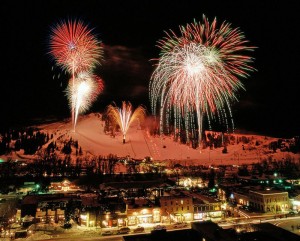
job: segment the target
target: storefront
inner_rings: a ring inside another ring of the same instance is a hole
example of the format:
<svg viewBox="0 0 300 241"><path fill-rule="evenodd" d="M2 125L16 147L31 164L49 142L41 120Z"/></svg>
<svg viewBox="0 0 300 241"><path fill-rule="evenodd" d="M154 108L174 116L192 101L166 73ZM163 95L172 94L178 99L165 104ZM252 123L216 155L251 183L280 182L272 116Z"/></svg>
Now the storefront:
<svg viewBox="0 0 300 241"><path fill-rule="evenodd" d="M101 217L101 228L116 227L118 226L118 219L116 214L112 214L108 213L106 214L102 214Z"/></svg>
<svg viewBox="0 0 300 241"><path fill-rule="evenodd" d="M130 210L128 213L128 217L127 217L129 227L130 225L149 224L156 223L161 221L160 209L158 208L150 209L152 208L146 208L148 209L144 209L130 213Z"/></svg>
<svg viewBox="0 0 300 241"><path fill-rule="evenodd" d="M143 215L138 215L137 218L138 225L139 224L152 223L153 221L153 215L151 214L141 214Z"/></svg>

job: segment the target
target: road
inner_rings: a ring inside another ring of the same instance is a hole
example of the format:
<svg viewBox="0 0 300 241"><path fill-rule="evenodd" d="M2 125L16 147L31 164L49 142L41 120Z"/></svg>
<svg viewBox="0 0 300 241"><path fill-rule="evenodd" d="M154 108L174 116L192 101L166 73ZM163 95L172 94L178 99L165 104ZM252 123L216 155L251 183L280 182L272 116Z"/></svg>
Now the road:
<svg viewBox="0 0 300 241"><path fill-rule="evenodd" d="M90 241L96 240L107 241L105 240L115 241L119 241L123 240L123 235L119 235L101 236L101 231L109 230L110 229L102 229L104 230L93 228L85 228L78 226L79 227L74 226L72 229L66 230L56 229L36 232L31 236L26 239L26 241L36 240L59 241L72 241L77 239L84 240L92 240ZM152 225L146 226L145 227L145 232L142 234L149 233L153 230L153 223ZM178 230L178 228L174 230L173 224L165 225L164 223L165 227L166 225L167 231ZM191 228L191 224L189 223L188 222L188 226L181 229L189 229ZM137 235L142 233L130 233L126 235ZM110 230L116 231L116 227ZM131 227L131 230L133 230L133 227Z"/></svg>
<svg viewBox="0 0 300 241"><path fill-rule="evenodd" d="M93 241L100 241L98 240L105 241L123 241L123 240L122 236L118 235L113 235L115 236L103 237L96 237L84 238L80 238L80 240ZM66 237L64 238L59 238L43 239L39 239L39 241L55 241L53 240L62 241L74 241L74 238L72 237ZM30 240L31 239L27 239L26 241Z"/></svg>
<svg viewBox="0 0 300 241"><path fill-rule="evenodd" d="M37 232L33 235L28 237L26 241L40 240L55 241L72 241L76 239L92 241L94 240L109 241L119 241L123 240L123 235L101 236L101 229L91 228L83 228L78 226L68 230L64 230L61 232L51 232L50 230L45 232ZM217 223L223 228L237 228L249 226L249 224L254 224L268 222L299 235L300 235L300 216L288 217L281 215L281 219L277 216L273 215L256 215L252 213L252 216L246 215L240 215L245 217L243 218L230 218L226 221L221 222ZM173 224L168 224L170 225L166 225L168 232L174 230ZM144 233L150 233L153 228L152 226L147 226ZM191 228L190 222L186 228ZM131 233L127 235L135 235L137 234Z"/></svg>
<svg viewBox="0 0 300 241"><path fill-rule="evenodd" d="M250 224L254 224L267 222L271 223L288 231L290 231L298 235L300 235L300 216L285 217L285 215L271 215L251 216L247 215L247 218L237 219L231 219L231 220L227 222L219 223L219 227L220 226L224 228L233 228L236 226L238 226Z"/></svg>
<svg viewBox="0 0 300 241"><path fill-rule="evenodd" d="M259 217L248 218L237 222L233 221L224 223L219 223L220 226L224 228L233 228L238 225L239 226L258 223L268 222L292 232L300 236L300 216L290 217L280 219L272 217L264 216ZM123 235L100 236L100 232L98 235L94 233L90 232L91 237L85 237L83 234L77 233L75 236L73 231L69 233L65 233L61 234L56 237L36 239L36 238L32 237L27 238L27 241L35 240L46 241L72 241L80 236L80 240L93 241L123 241ZM172 225L167 226L167 231L171 231L175 229L173 229ZM145 233L150 233L153 228L146 228ZM190 224L187 228L191 228ZM130 235L136 235L134 234L127 234ZM299 224L299 229L297 228Z"/></svg>
<svg viewBox="0 0 300 241"><path fill-rule="evenodd" d="M289 231L294 233L298 235L300 235L300 217L297 217L293 218L289 218L281 220L279 220L271 222L275 225Z"/></svg>

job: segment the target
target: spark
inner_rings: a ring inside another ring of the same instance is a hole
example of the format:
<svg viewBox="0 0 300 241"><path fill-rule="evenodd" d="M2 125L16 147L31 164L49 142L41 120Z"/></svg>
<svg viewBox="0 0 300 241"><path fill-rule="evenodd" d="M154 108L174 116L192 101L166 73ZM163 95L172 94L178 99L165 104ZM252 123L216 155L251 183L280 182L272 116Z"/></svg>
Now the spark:
<svg viewBox="0 0 300 241"><path fill-rule="evenodd" d="M72 88L71 86L72 92L76 85L75 80L77 74L83 72L91 71L97 64L100 64L100 61L103 57L103 50L101 46L101 42L96 38L91 29L80 20L69 20L67 21L62 21L51 28L50 41L50 49L49 53L53 58L56 62L57 65L61 67L63 71L69 72L72 76ZM75 115L76 108L74 104L71 108L72 118L72 122L75 128ZM72 100L71 103L75 104L76 100Z"/></svg>
<svg viewBox="0 0 300 241"><path fill-rule="evenodd" d="M87 72L80 72L75 80L75 85L71 84L72 80L70 80L70 82L67 88L67 96L69 100L70 106L72 109L74 106L74 113L75 117L74 122L74 130L77 123L78 117L78 115L83 113L86 112L97 98L99 94L103 91L104 85L102 79L95 75L93 75Z"/></svg>
<svg viewBox="0 0 300 241"><path fill-rule="evenodd" d="M122 103L122 107L120 108L115 105L108 105L106 111L108 118L120 127L123 135L123 143L125 143L127 131L132 123L137 120L141 123L144 119L145 117L146 111L144 107L140 106L133 111L132 105L129 101L127 104L125 100Z"/></svg>
<svg viewBox="0 0 300 241"><path fill-rule="evenodd" d="M227 119L229 114L234 130L234 124L232 119L231 104L238 100L236 96L237 91L241 89L245 89L239 77L248 77L248 72L256 70L249 64L254 60L249 56L243 55L239 52L253 51L254 47L247 46L242 32L238 29L233 29L230 24L224 22L218 29L215 18L211 25L203 14L203 22L188 24L185 26L180 26L180 35L176 35L173 31L166 32L167 36L157 42L161 50L160 57L156 63L156 67L151 77L149 87L152 112L160 115L160 132L163 133L165 128L168 128L171 122L174 124L174 128L179 134L181 130L186 130L187 142L189 142L189 133L196 133L199 146L201 143L203 128L203 121L205 117L208 119L209 124L216 119L223 123L229 128Z"/></svg>
<svg viewBox="0 0 300 241"><path fill-rule="evenodd" d="M103 50L101 46L101 42L92 34L92 30L80 20L69 20L67 21L63 21L51 28L50 45L50 53L56 61L57 65L66 70L70 73L75 72L75 73L89 70L99 64L102 58L103 54Z"/></svg>

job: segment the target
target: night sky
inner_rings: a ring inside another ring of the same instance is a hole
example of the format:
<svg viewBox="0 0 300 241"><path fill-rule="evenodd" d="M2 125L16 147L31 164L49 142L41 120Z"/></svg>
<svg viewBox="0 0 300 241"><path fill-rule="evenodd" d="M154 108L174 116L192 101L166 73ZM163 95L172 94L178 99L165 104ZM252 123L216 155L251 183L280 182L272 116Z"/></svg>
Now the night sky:
<svg viewBox="0 0 300 241"><path fill-rule="evenodd" d="M164 31L171 29L178 33L178 26L202 20L203 13L211 20L216 17L219 24L225 21L231 23L233 28L239 27L249 41L249 45L258 47L250 55L255 58L253 65L258 71L250 73L250 77L242 80L246 91L240 90L238 94L239 102L232 104L233 116L237 129L278 137L291 137L300 134L299 82L299 50L299 16L299 8L296 2L288 1L232 1L161 1L154 0L126 1L102 1L98 0L72 1L63 0L57 1L9 1L5 0L0 2L1 13L0 17L1 31L1 78L0 82L1 98L0 104L1 112L1 127L10 127L21 124L26 124L33 120L70 117L67 98L64 91L70 76L59 69L48 54L50 28L59 21L74 18L81 19L91 27L104 47L104 62L95 72L104 79L105 89L89 112L100 112L113 101L120 105L122 100L130 101L135 106L142 104L149 109L148 87L151 74L154 68L151 59L158 58L159 50L156 45L158 40L165 36Z"/></svg>

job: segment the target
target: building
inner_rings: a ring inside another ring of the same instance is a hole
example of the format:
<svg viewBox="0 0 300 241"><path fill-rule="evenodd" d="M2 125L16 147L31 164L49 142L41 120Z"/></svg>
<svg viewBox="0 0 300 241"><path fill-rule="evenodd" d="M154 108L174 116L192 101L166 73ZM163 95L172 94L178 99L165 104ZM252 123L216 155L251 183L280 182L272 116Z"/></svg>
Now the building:
<svg viewBox="0 0 300 241"><path fill-rule="evenodd" d="M160 197L161 217L161 222L170 222L168 223L174 222L193 221L194 211L193 205L193 201L192 197L186 195L181 192L181 193L176 194L167 196L164 196Z"/></svg>
<svg viewBox="0 0 300 241"><path fill-rule="evenodd" d="M38 195L28 195L24 196L21 205L21 213L20 217L23 218L26 216L30 216L34 217L37 222L48 222L46 223L55 222L59 222L65 220L65 212L66 206L70 199L75 198L72 196L66 196L62 194L40 194Z"/></svg>
<svg viewBox="0 0 300 241"><path fill-rule="evenodd" d="M188 191L182 190L181 193L192 198L193 206L193 220L204 220L208 219L221 218L223 217L222 202L219 200L212 197L207 196L197 193L192 193Z"/></svg>
<svg viewBox="0 0 300 241"><path fill-rule="evenodd" d="M248 189L245 193L243 189L239 189L232 193L231 198L230 196L232 203L236 203L237 205L248 206L249 206L250 200L249 194L249 190Z"/></svg>
<svg viewBox="0 0 300 241"><path fill-rule="evenodd" d="M122 196L130 198L135 197L149 197L152 195L156 195L154 196L158 197L163 194L163 190L165 189L164 182L161 180L151 180L149 181L137 181L115 182L110 182L104 183L100 185L100 190L104 190L107 194L113 196L123 192Z"/></svg>
<svg viewBox="0 0 300 241"><path fill-rule="evenodd" d="M127 216L128 226L135 225L150 223L159 223L161 220L161 210L159 206L152 202L147 198L134 198L130 199L127 199L126 202L128 207Z"/></svg>
<svg viewBox="0 0 300 241"><path fill-rule="evenodd" d="M194 216L194 220L204 220L218 218L223 218L222 202L216 199L199 194L193 194L193 200Z"/></svg>
<svg viewBox="0 0 300 241"><path fill-rule="evenodd" d="M49 187L49 191L54 192L72 192L81 191L81 189L73 183L72 184L69 180L65 180L61 182L51 182Z"/></svg>
<svg viewBox="0 0 300 241"><path fill-rule="evenodd" d="M35 215L35 219L40 222L49 223L53 223L53 222L57 223L62 222L65 220L65 209L67 202L67 200L57 200L45 201L39 202L36 211Z"/></svg>
<svg viewBox="0 0 300 241"><path fill-rule="evenodd" d="M267 190L251 191L250 189L249 194L249 206L256 210L264 212L280 213L289 211L291 207L290 198L289 200L288 192L279 191L275 190Z"/></svg>
<svg viewBox="0 0 300 241"><path fill-rule="evenodd" d="M80 211L79 221L81 226L92 227L99 227L103 228L112 227L118 227L127 226L127 206L123 199L116 197L104 198L100 198L95 194L87 194L81 195L82 203L82 207Z"/></svg>
<svg viewBox="0 0 300 241"><path fill-rule="evenodd" d="M237 188L233 191L232 191L229 197L229 201L231 204L235 204L238 206L250 206L250 198L249 194L250 190L253 191L257 190L258 191L262 190L260 186L245 186Z"/></svg>

